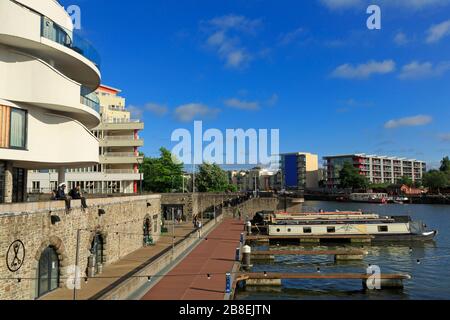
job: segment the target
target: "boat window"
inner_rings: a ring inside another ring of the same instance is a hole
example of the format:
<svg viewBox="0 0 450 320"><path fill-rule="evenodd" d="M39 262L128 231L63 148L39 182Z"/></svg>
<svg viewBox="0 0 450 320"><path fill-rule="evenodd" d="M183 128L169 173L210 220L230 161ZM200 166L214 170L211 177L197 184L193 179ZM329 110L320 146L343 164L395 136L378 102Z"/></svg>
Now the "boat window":
<svg viewBox="0 0 450 320"><path fill-rule="evenodd" d="M304 227L303 229L303 233L308 234L312 233L312 229L309 227Z"/></svg>
<svg viewBox="0 0 450 320"><path fill-rule="evenodd" d="M277 232L280 233L282 231L279 229L277 229Z"/></svg>
<svg viewBox="0 0 450 320"><path fill-rule="evenodd" d="M335 233L336 232L336 228L334 227L328 227L327 230L328 233Z"/></svg>
<svg viewBox="0 0 450 320"><path fill-rule="evenodd" d="M378 226L378 232L388 232L389 230L388 231L388 226Z"/></svg>
<svg viewBox="0 0 450 320"><path fill-rule="evenodd" d="M290 233L292 230L289 228L287 231Z"/></svg>

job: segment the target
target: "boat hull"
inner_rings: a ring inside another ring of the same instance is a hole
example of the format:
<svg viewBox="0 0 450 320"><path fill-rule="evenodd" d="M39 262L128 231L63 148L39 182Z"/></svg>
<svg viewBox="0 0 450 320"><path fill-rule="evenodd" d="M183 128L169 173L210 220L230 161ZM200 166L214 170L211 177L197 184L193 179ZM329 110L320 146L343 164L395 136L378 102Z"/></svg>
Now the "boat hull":
<svg viewBox="0 0 450 320"><path fill-rule="evenodd" d="M372 242L395 241L401 241L399 242L406 241L404 242L420 241L424 242L425 241L430 241L434 240L438 233L437 231L432 231L434 232L429 232L421 234L393 234L373 235L373 237Z"/></svg>

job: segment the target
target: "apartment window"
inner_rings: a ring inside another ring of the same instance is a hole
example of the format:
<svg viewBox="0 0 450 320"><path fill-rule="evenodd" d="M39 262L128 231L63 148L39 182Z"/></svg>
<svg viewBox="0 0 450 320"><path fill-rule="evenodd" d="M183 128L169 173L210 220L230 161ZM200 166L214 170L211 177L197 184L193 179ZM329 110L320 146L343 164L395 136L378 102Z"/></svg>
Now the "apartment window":
<svg viewBox="0 0 450 320"><path fill-rule="evenodd" d="M10 129L10 148L26 149L27 122L27 112L23 110L11 108Z"/></svg>
<svg viewBox="0 0 450 320"><path fill-rule="evenodd" d="M32 184L32 192L35 193L39 193L41 191L40 186L40 181L33 181Z"/></svg>

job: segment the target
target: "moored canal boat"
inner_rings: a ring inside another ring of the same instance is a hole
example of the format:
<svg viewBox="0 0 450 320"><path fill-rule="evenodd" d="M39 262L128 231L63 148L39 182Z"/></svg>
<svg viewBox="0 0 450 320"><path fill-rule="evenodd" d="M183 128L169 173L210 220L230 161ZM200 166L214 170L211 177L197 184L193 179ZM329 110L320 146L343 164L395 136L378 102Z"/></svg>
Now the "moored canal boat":
<svg viewBox="0 0 450 320"><path fill-rule="evenodd" d="M332 212L330 213L311 213L291 215L275 214L267 228L269 236L284 236L282 237L297 236L301 237L310 236L332 237L345 236L369 236L373 237L373 241L426 241L433 240L438 233L437 231L428 231L426 226L421 222L415 222L408 216L381 216L374 214L363 214L359 212Z"/></svg>

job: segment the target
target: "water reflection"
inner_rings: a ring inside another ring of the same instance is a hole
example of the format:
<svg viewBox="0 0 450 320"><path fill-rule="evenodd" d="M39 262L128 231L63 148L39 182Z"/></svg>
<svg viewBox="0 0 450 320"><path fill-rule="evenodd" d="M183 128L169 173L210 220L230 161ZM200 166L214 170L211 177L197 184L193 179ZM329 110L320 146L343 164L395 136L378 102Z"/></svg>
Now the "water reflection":
<svg viewBox="0 0 450 320"><path fill-rule="evenodd" d="M314 250L363 249L369 252L363 261L334 262L334 256L276 256L274 261L267 261L255 262L253 271L258 272L315 273L319 267L321 273L366 273L368 265L376 265L380 267L383 273L406 273L411 275L413 279L404 282L405 288L400 290L364 291L360 280L283 280L281 288L267 288L263 291L254 289L238 292L237 299L251 300L256 299L355 299L361 300L396 299L450 299L450 206L430 205L379 205L325 202L307 202L308 206L324 209L325 211L346 210L361 210L382 215L409 215L416 221L423 221L431 229L438 229L439 233L434 242L413 242L377 243L372 246L350 245L336 245L330 244L317 246L313 244L291 245L280 244L256 246L253 250Z"/></svg>

